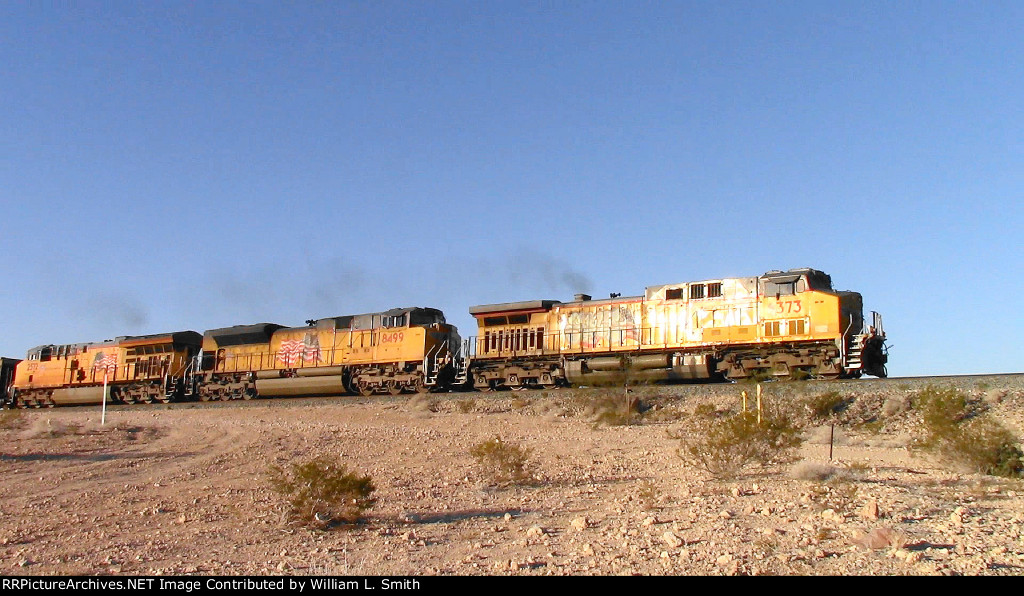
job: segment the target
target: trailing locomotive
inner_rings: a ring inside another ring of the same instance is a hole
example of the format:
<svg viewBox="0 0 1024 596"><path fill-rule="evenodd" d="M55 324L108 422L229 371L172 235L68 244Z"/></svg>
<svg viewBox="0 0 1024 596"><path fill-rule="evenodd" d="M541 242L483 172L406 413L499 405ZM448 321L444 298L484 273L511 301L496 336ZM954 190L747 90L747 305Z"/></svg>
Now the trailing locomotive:
<svg viewBox="0 0 1024 596"><path fill-rule="evenodd" d="M273 324L241 326L207 331L203 339L203 354L196 380L195 394L202 400L242 398L247 399L258 396L330 395L417 392L448 388L455 376L456 357L460 339L454 326L448 325L441 310L429 308L403 308L377 313L320 319L304 327L288 328Z"/></svg>
<svg viewBox="0 0 1024 596"><path fill-rule="evenodd" d="M132 403L173 401L184 397L186 390L184 373L199 347L201 336L192 330L174 333L142 336L125 336L104 342L38 346L29 350L27 358L17 365L10 403L24 407L99 403L105 396L110 402Z"/></svg>
<svg viewBox="0 0 1024 596"><path fill-rule="evenodd" d="M397 393L448 388L455 376L455 351L461 342L454 327L446 324L442 311L428 308L400 308L378 313L322 319L303 327L291 328L268 323L211 330L202 335L191 330L159 335L118 338L107 342L40 346L29 351L27 359L18 364L8 404L24 407L99 403L104 399L117 403L165 402L194 399L207 400L249 399L261 396Z"/></svg>
<svg viewBox="0 0 1024 596"><path fill-rule="evenodd" d="M886 356L881 318L876 312L872 324L865 328L860 293L834 290L829 275L813 269L794 269L787 272L771 271L759 277L719 279L647 287L645 295L594 300L580 293L573 302L542 300L476 306L469 309L478 322L478 336L468 339L463 349L469 366L465 376L478 389L545 387L567 384L592 384L652 381L715 381L751 378L854 378L865 374L886 377Z"/></svg>

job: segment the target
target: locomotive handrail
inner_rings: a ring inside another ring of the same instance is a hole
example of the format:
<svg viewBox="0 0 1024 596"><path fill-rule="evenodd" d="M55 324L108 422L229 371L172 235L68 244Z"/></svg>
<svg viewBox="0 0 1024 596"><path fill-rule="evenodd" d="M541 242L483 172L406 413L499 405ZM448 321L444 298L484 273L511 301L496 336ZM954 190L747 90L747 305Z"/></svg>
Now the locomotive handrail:
<svg viewBox="0 0 1024 596"><path fill-rule="evenodd" d="M840 357L845 369L847 362L847 335L849 331L853 324L854 319L852 313L848 324L844 330L841 336L840 349Z"/></svg>

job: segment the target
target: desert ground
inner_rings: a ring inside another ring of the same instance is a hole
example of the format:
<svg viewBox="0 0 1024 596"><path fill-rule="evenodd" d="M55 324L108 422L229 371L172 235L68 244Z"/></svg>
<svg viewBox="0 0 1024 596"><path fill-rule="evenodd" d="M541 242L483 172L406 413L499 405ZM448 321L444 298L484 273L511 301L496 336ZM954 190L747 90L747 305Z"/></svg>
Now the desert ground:
<svg viewBox="0 0 1024 596"><path fill-rule="evenodd" d="M602 423L602 402L623 389L412 395L383 398L284 399L229 403L122 406L109 408L103 425L99 406L5 411L0 422L0 573L7 575L670 575L1021 575L1024 570L1024 481L980 474L908 446L921 430L913 399L928 382L896 379L884 381L764 383L764 403L799 406L828 391L842 395L845 404L827 418L798 415L803 443L788 461L740 467L722 479L679 455L683 437L701 427L700 417L739 411L743 390L753 408L753 384L636 387L630 394L643 412L627 425ZM286 496L274 491L268 470L320 456L336 458L351 470L373 478L375 503L357 523L325 527L291 520ZM930 380L932 386L955 386L1020 437L1024 428L1024 376ZM497 483L470 453L474 446L497 436L528 451L529 477L518 483Z"/></svg>

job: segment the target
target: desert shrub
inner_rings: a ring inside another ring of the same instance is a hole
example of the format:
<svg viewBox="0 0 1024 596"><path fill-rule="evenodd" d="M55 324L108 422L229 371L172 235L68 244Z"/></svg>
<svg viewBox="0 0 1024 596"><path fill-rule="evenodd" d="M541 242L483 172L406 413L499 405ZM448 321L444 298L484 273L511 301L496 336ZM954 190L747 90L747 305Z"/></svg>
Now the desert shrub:
<svg viewBox="0 0 1024 596"><path fill-rule="evenodd" d="M308 525L326 527L339 523L357 522L362 512L374 505L376 499L372 497L375 487L370 477L349 472L345 466L326 457L319 457L303 463L293 463L289 469L285 470L278 466L272 466L269 471L271 486L274 491L285 496L290 504L290 513L294 521Z"/></svg>
<svg viewBox="0 0 1024 596"><path fill-rule="evenodd" d="M835 391L829 391L824 393L807 398L806 402L806 406L812 416L817 419L827 419L843 410L848 403L852 400Z"/></svg>
<svg viewBox="0 0 1024 596"><path fill-rule="evenodd" d="M655 483L650 479L644 479L637 490L636 495L636 499L645 510L651 510L656 508L662 496L661 492Z"/></svg>
<svg viewBox="0 0 1024 596"><path fill-rule="evenodd" d="M36 418L29 427L22 431L22 436L26 438L58 438L76 434L79 429L79 425L59 421L55 421L50 418Z"/></svg>
<svg viewBox="0 0 1024 596"><path fill-rule="evenodd" d="M1024 477L1024 455L1019 446L1017 438L1005 427L988 415L974 403L968 401L965 395L954 388L942 389L929 386L915 396L914 403L923 421L923 434L912 442L912 447L932 454L974 472L1007 477Z"/></svg>
<svg viewBox="0 0 1024 596"><path fill-rule="evenodd" d="M418 393L409 398L407 403L407 407L416 412L433 412L435 413L439 411L436 401L427 394L423 393Z"/></svg>
<svg viewBox="0 0 1024 596"><path fill-rule="evenodd" d="M17 409L4 409L0 411L0 430L11 430L18 427L22 421L22 411Z"/></svg>
<svg viewBox="0 0 1024 596"><path fill-rule="evenodd" d="M836 476L839 472L838 468L831 465L817 462L804 461L795 465L791 470L791 476L796 479L822 482L830 479Z"/></svg>
<svg viewBox="0 0 1024 596"><path fill-rule="evenodd" d="M510 484L526 484L530 479L533 466L529 459L531 450L514 443L505 441L498 435L497 437L479 443L470 449L470 453L476 460L482 472L493 481L501 485Z"/></svg>
<svg viewBox="0 0 1024 596"><path fill-rule="evenodd" d="M476 407L476 399L463 399L461 400L457 400L456 404L459 410L463 413L470 413L474 411Z"/></svg>
<svg viewBox="0 0 1024 596"><path fill-rule="evenodd" d="M720 418L724 413L718 410L715 405L708 403L703 403L694 408L693 416L699 418L707 419L707 420Z"/></svg>
<svg viewBox="0 0 1024 596"><path fill-rule="evenodd" d="M887 418L891 418L907 411L910 407L910 399L904 395L899 395L886 398L883 403L881 410L882 417Z"/></svg>
<svg viewBox="0 0 1024 596"><path fill-rule="evenodd" d="M764 407L759 421L756 409L719 418L705 418L690 427L689 432L679 436L682 445L678 451L679 455L690 464L701 466L713 475L720 478L735 477L746 465L755 464L763 466L791 461L795 451L802 441L799 435L799 427L792 423L792 418L777 408Z"/></svg>
<svg viewBox="0 0 1024 596"><path fill-rule="evenodd" d="M516 397L511 400L509 405L512 410L517 411L524 410L532 404L532 400L526 398Z"/></svg>
<svg viewBox="0 0 1024 596"><path fill-rule="evenodd" d="M639 399L631 394L617 391L600 392L590 403L590 408L594 414L595 425L620 426L635 424L640 422L643 406Z"/></svg>

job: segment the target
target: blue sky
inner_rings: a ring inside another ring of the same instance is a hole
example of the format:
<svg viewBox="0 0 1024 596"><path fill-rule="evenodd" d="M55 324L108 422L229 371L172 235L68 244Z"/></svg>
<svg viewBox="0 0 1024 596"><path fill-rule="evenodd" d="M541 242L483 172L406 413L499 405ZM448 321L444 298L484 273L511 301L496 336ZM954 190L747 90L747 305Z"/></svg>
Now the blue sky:
<svg viewBox="0 0 1024 596"><path fill-rule="evenodd" d="M862 292L866 307L886 317L892 376L1024 371L1021 246L1024 165L1024 2L381 2L148 2L0 2L0 243L5 283L0 298L0 355L20 357L34 345L260 322L300 325L307 319L414 305L441 307L466 336L472 331L471 305L531 299L570 299L574 292L640 294L646 286L809 266L829 272L838 288Z"/></svg>

